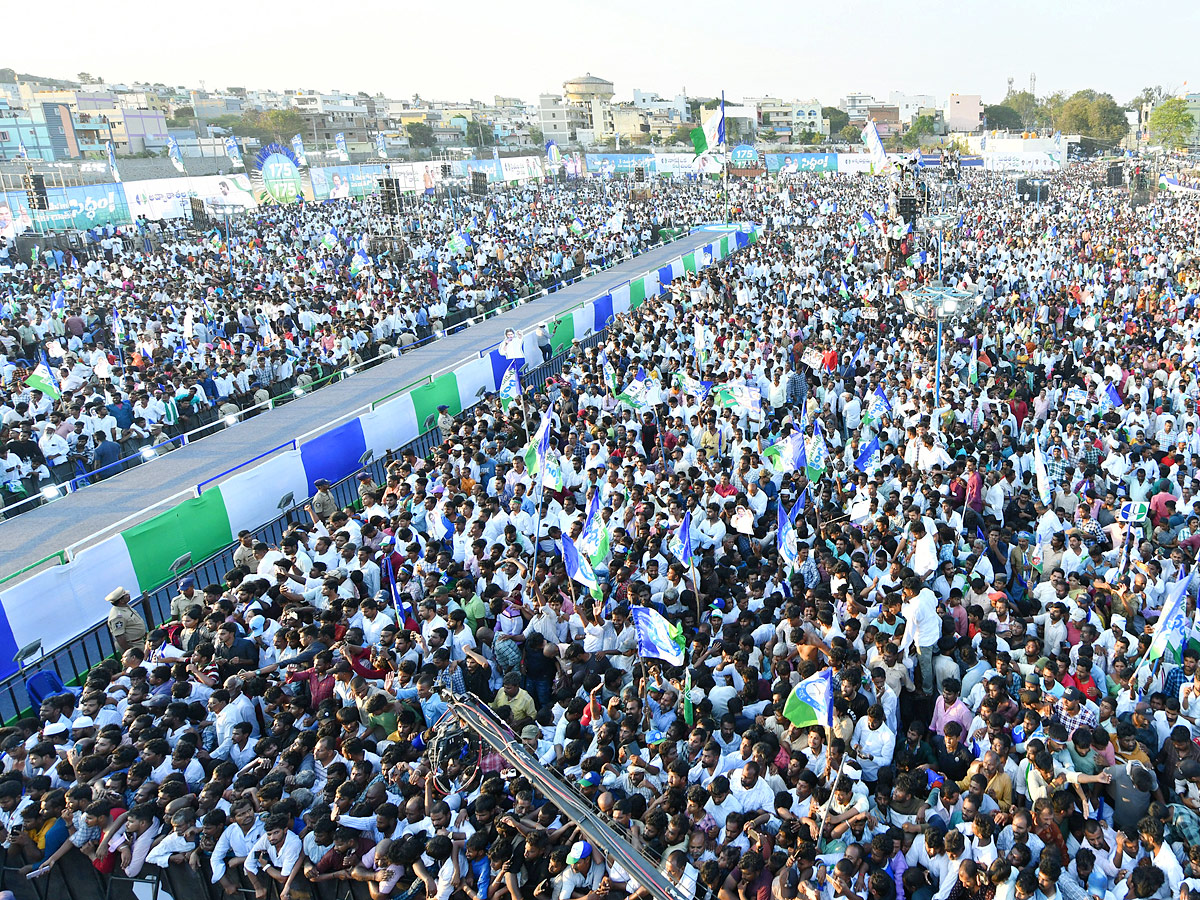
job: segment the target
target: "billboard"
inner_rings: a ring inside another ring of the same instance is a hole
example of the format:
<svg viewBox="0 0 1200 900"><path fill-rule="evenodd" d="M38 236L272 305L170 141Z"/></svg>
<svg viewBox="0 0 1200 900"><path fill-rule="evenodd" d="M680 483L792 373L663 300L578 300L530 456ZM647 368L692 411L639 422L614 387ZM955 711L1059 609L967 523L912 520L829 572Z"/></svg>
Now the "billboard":
<svg viewBox="0 0 1200 900"><path fill-rule="evenodd" d="M767 172L774 174L791 174L809 172L832 172L838 170L838 155L834 153L766 153Z"/></svg>
<svg viewBox="0 0 1200 900"><path fill-rule="evenodd" d="M534 180L541 180L544 176L543 158L539 157L516 157L500 159L502 167L503 180L507 182Z"/></svg>
<svg viewBox="0 0 1200 900"><path fill-rule="evenodd" d="M359 198L376 192L378 188L378 179L384 175L383 166L378 164L357 166L335 166L310 169L309 174L313 199L319 201L354 197ZM392 175L397 178L397 165L392 164Z"/></svg>
<svg viewBox="0 0 1200 900"><path fill-rule="evenodd" d="M252 164L250 175L254 196L259 203L272 205L296 202L303 197L303 182L300 164L292 149L277 143L271 143L259 150Z"/></svg>
<svg viewBox="0 0 1200 900"><path fill-rule="evenodd" d="M597 175L631 172L638 166L645 166L649 174L654 171L655 158L654 154L624 154L616 153L594 154L588 153L586 157L587 173Z"/></svg>
<svg viewBox="0 0 1200 900"><path fill-rule="evenodd" d="M672 175L693 176L699 173L695 153L655 153L653 157L654 163L652 168L658 175Z"/></svg>
<svg viewBox="0 0 1200 900"><path fill-rule="evenodd" d="M11 191L0 194L0 236L11 238L28 231L83 230L108 224L127 224L132 221L122 185L116 183L47 189L48 210L30 211L25 191Z"/></svg>

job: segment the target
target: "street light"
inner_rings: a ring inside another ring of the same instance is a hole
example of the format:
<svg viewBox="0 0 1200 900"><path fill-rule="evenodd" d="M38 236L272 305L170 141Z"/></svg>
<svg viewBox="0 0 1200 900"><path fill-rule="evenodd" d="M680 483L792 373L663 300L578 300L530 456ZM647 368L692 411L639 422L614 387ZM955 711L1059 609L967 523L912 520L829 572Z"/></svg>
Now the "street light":
<svg viewBox="0 0 1200 900"><path fill-rule="evenodd" d="M940 387L941 383L943 323L948 320L973 318L982 306L978 293L943 284L942 247L945 230L956 226L959 216L953 213L942 212L928 215L920 222L920 230L936 234L938 258L936 280L901 293L904 308L909 314L937 322L935 377L935 407L940 407Z"/></svg>

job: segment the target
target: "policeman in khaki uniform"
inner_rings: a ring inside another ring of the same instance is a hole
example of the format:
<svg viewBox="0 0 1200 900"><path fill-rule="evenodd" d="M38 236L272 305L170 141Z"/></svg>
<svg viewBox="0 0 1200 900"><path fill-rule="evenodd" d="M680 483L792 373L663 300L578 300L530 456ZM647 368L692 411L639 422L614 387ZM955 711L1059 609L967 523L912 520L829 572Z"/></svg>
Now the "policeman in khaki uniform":
<svg viewBox="0 0 1200 900"><path fill-rule="evenodd" d="M122 652L133 646L138 646L144 641L147 631L146 624L140 615L129 606L131 598L129 593L124 587L118 587L109 593L105 599L112 605L107 620L107 624L115 645Z"/></svg>

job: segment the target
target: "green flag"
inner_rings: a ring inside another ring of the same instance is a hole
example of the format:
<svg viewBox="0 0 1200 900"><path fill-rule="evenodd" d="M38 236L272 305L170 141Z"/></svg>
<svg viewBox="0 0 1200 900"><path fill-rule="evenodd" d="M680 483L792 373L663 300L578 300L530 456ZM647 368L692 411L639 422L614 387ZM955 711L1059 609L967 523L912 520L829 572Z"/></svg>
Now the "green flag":
<svg viewBox="0 0 1200 900"><path fill-rule="evenodd" d="M60 399L60 392L56 382L48 366L40 362L26 380L25 384L32 389L39 390L47 397L52 400Z"/></svg>

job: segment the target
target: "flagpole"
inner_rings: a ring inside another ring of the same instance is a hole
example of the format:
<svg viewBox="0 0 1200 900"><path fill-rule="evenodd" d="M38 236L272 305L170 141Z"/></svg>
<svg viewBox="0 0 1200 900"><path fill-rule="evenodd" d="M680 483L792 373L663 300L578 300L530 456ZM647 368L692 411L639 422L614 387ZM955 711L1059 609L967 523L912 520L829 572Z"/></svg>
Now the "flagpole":
<svg viewBox="0 0 1200 900"><path fill-rule="evenodd" d="M533 569L530 573L530 579L531 585L535 577L540 547L540 530L545 502L546 488L544 481L545 469L548 463L549 451L546 458L541 460L535 480L535 485L540 491L537 520L535 527L534 542Z"/></svg>
<svg viewBox="0 0 1200 900"><path fill-rule="evenodd" d="M724 198L724 224L728 225L730 220L729 211L728 175L729 163L728 137L726 133L724 156L723 176ZM725 131L726 127L725 116L725 98L724 91L722 91L721 100L721 131Z"/></svg>
<svg viewBox="0 0 1200 900"><path fill-rule="evenodd" d="M832 804L834 789L843 772L845 764L849 756L849 748L844 748L840 765L832 785L830 785L830 793L821 816L816 837L816 841L819 845L829 812Z"/></svg>

